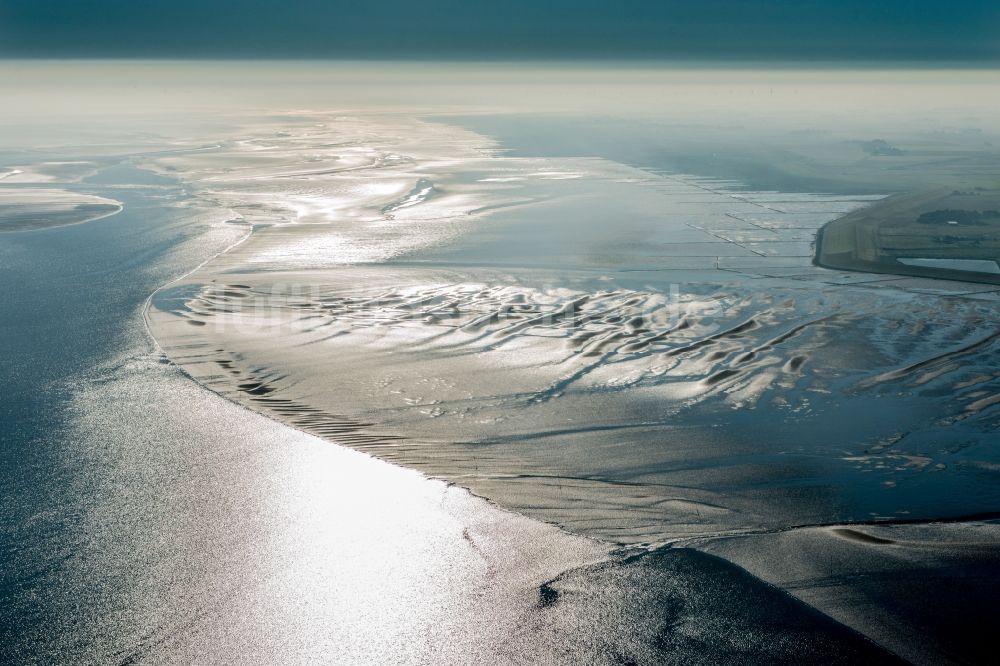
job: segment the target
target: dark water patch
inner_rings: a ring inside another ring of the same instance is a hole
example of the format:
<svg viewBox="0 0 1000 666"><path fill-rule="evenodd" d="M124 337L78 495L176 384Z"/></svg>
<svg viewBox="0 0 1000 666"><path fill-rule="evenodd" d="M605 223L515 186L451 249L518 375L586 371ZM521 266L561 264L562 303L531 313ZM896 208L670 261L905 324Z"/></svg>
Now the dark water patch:
<svg viewBox="0 0 1000 666"><path fill-rule="evenodd" d="M545 608L554 604L558 601L559 596L559 592L548 583L544 583L539 588L539 599L538 606L541 608Z"/></svg>
<svg viewBox="0 0 1000 666"><path fill-rule="evenodd" d="M876 537L853 529L845 528L837 528L832 530L833 533L843 538L861 543L873 545L889 545L896 542L892 540Z"/></svg>
<svg viewBox="0 0 1000 666"><path fill-rule="evenodd" d="M81 182L90 185L118 186L122 185L161 186L178 186L178 180L138 167L133 161L125 160L101 169L96 173L82 180Z"/></svg>
<svg viewBox="0 0 1000 666"><path fill-rule="evenodd" d="M393 214L399 210L414 206L424 202L434 197L437 192L433 182L424 178L420 178L416 183L412 189L403 197L383 207L380 212L392 219Z"/></svg>
<svg viewBox="0 0 1000 666"><path fill-rule="evenodd" d="M196 299L203 291L203 285L195 284L185 284L166 287L155 292L151 298L151 305L161 311L179 315L185 315L193 312L189 306L190 302Z"/></svg>
<svg viewBox="0 0 1000 666"><path fill-rule="evenodd" d="M655 664L888 664L906 663L848 628L720 558L689 549L669 548L570 571L540 588L537 616L532 620L533 628L566 636L570 655L583 644L604 663ZM580 627L602 626L606 631L579 637Z"/></svg>

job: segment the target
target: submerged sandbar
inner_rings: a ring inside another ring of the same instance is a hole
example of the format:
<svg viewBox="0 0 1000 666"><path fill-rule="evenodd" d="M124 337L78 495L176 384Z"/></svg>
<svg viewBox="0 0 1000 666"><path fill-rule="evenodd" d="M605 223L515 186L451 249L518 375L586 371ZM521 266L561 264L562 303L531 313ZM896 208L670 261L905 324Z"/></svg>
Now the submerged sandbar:
<svg viewBox="0 0 1000 666"><path fill-rule="evenodd" d="M119 213L123 208L122 203L113 199L59 189L39 188L0 189L0 233L9 232L27 231L78 224L103 218Z"/></svg>

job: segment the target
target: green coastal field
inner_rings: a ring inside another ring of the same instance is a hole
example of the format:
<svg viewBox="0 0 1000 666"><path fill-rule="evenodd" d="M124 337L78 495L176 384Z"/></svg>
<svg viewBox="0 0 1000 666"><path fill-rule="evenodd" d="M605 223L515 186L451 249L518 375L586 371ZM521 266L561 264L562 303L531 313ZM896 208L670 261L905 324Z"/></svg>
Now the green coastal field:
<svg viewBox="0 0 1000 666"><path fill-rule="evenodd" d="M941 189L894 195L870 207L853 212L826 225L817 237L816 263L830 268L1000 284L1000 190L975 187L967 190Z"/></svg>

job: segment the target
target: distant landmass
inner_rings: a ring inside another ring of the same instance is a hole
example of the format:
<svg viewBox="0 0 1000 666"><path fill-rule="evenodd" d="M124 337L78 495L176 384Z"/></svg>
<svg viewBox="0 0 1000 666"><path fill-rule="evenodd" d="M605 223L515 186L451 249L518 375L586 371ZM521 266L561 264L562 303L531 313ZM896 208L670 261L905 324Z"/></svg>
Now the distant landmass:
<svg viewBox="0 0 1000 666"><path fill-rule="evenodd" d="M1000 191L975 188L971 190L938 190L896 195L874 205L847 215L826 225L817 237L816 263L824 267L841 269L993 283L1000 282Z"/></svg>

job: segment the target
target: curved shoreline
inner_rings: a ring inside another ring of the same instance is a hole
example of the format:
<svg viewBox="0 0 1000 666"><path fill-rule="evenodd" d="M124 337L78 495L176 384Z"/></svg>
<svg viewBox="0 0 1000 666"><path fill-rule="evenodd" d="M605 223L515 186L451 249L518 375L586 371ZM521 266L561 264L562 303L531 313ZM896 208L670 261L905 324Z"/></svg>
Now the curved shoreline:
<svg viewBox="0 0 1000 666"><path fill-rule="evenodd" d="M829 222L818 230L815 243L814 265L829 269L954 281L990 284L1000 284L1000 274L995 274L908 264L893 260L893 255L883 253L878 237L881 225L906 216L914 219L921 211L948 206L946 202L954 193L950 190L939 189L894 195L860 211L856 211ZM837 235L837 239L827 242L827 236ZM948 247L942 243L940 251L948 251ZM839 245L834 249L828 247L835 243ZM922 256L929 255L925 250Z"/></svg>
<svg viewBox="0 0 1000 666"><path fill-rule="evenodd" d="M81 200L74 209L66 210L50 210L28 215L37 218L33 221L25 221L14 223L21 225L11 228L11 224L4 219L4 215L0 211L0 233L26 233L79 225L107 218L121 213L124 209L123 202L101 196L84 194L67 190L21 188L6 190L0 188L0 195L4 192L14 192L34 194L44 193L58 193L62 195L74 195ZM69 216L78 215L82 213L80 206L87 207L115 208L113 210L103 211L66 221L51 221L52 215ZM6 204L0 198L0 207L26 205L21 203ZM26 213L20 213L15 217L23 217ZM45 202L38 204L44 206Z"/></svg>

